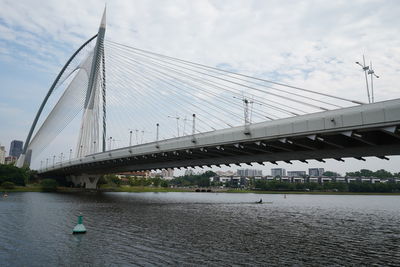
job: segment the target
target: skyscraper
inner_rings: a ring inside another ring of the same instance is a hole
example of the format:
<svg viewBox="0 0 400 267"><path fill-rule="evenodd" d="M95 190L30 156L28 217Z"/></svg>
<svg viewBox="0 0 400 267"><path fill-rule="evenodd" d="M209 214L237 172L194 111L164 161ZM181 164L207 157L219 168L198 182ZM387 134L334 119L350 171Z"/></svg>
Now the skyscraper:
<svg viewBox="0 0 400 267"><path fill-rule="evenodd" d="M306 171L288 171L287 174L287 176L292 177L302 177L306 175Z"/></svg>
<svg viewBox="0 0 400 267"><path fill-rule="evenodd" d="M23 142L18 140L13 140L10 145L9 156L17 157L18 158L22 152L23 146Z"/></svg>
<svg viewBox="0 0 400 267"><path fill-rule="evenodd" d="M6 151L5 153L5 148L4 146L0 146L0 164L5 164L5 157Z"/></svg>
<svg viewBox="0 0 400 267"><path fill-rule="evenodd" d="M245 177L245 176L249 177L262 176L262 170L252 169L238 169L237 172L238 176Z"/></svg>
<svg viewBox="0 0 400 267"><path fill-rule="evenodd" d="M309 168L309 176L314 177L318 177L322 176L324 172L324 168Z"/></svg>
<svg viewBox="0 0 400 267"><path fill-rule="evenodd" d="M281 176L286 176L286 170L282 168L272 168L271 171L271 175L274 177L278 176L283 177Z"/></svg>

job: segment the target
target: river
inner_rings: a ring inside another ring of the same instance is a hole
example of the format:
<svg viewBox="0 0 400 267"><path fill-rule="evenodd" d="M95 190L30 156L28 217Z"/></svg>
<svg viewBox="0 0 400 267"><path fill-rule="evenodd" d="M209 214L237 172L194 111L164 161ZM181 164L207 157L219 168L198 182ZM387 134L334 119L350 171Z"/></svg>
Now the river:
<svg viewBox="0 0 400 267"><path fill-rule="evenodd" d="M151 266L177 265L182 266L205 265L211 266L254 265L260 266L283 265L295 266L358 265L400 265L400 196L332 195L275 195L214 193L33 193L12 193L6 198L0 199L0 266L124 266L128 265ZM71 235L72 230L81 212L88 233L82 235ZM261 197L265 204L255 204Z"/></svg>

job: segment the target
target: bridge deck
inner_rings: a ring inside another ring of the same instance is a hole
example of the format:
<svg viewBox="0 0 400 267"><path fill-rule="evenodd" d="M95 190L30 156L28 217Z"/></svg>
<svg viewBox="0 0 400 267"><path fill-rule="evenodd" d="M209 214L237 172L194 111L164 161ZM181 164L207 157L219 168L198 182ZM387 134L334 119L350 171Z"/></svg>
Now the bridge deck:
<svg viewBox="0 0 400 267"><path fill-rule="evenodd" d="M208 166L222 164L261 162L268 162L315 159L322 161L326 158L334 158L340 160L344 157L351 157L360 158L366 156L374 156L381 157L400 154L400 136L398 130L400 123L400 99L386 101L335 110L316 113L254 124L250 124L250 134L245 134L245 126L214 131L112 150L65 162L46 169L39 170L39 172L48 175L63 175L87 173L104 173L193 166Z"/></svg>

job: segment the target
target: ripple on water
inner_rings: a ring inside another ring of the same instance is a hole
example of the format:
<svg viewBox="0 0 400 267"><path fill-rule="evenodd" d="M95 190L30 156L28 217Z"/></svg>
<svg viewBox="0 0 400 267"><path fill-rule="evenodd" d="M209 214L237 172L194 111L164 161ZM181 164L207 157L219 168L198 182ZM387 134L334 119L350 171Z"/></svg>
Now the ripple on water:
<svg viewBox="0 0 400 267"><path fill-rule="evenodd" d="M120 265L205 265L216 266L239 265L396 265L400 265L400 231L398 225L400 217L400 206L392 203L399 203L400 197L290 195L285 199L279 195L176 193L136 193L70 194L14 193L5 201L0 201L0 263L11 266L47 266L84 264L101 266ZM71 231L80 212L83 216L88 233L82 236L72 236ZM274 203L261 205L252 204L261 197Z"/></svg>

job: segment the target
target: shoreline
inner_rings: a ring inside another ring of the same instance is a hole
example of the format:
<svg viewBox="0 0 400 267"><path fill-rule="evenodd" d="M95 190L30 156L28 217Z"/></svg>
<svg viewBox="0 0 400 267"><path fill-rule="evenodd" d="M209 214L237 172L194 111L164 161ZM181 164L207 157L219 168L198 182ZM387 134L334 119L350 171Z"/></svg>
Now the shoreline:
<svg viewBox="0 0 400 267"><path fill-rule="evenodd" d="M157 193L176 192L203 193L207 192L198 192L194 191L198 188L168 188L156 187L158 188L150 187L130 187L122 186L120 187L104 187L97 190L88 190L80 188L59 187L56 192L63 193L72 193L93 191L100 192L120 192L143 193L152 192ZM248 194L288 194L329 195L395 195L393 196L400 195L400 192L391 193L369 192L337 192L315 191L270 191L248 190L226 189L212 189L211 187L211 191L206 193L225 193ZM43 192L39 186L29 186L25 187L21 186L17 186L13 189L5 189L0 187L0 192Z"/></svg>

